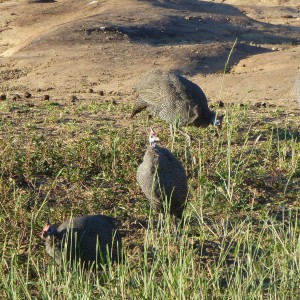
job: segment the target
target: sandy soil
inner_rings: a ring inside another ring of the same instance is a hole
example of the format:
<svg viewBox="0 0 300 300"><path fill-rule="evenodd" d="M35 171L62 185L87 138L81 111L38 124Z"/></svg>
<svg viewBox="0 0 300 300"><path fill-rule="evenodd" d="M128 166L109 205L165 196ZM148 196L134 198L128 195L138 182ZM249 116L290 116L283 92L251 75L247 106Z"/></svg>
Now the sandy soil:
<svg viewBox="0 0 300 300"><path fill-rule="evenodd" d="M296 78L300 73L300 5L298 0L285 1L281 0L224 0L219 1L173 0L97 0L18 1L0 0L0 91L9 95L29 91L39 94L49 89L55 97L64 98L71 93L82 92L90 88L96 91L115 91L121 93L126 100L133 99L133 87L142 74L153 68L176 70L199 84L210 99L228 102L258 102L262 101L291 108L299 108L296 95ZM231 49L233 50L225 76L224 67L229 56Z"/></svg>

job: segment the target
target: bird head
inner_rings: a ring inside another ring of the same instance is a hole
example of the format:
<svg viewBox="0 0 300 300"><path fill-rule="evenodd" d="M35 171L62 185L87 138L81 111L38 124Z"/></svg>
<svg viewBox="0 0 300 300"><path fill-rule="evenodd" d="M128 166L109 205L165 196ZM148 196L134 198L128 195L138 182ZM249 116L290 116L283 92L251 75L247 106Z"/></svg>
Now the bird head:
<svg viewBox="0 0 300 300"><path fill-rule="evenodd" d="M159 137L157 135L153 130L154 129L150 128L149 141L151 147L155 147L156 145L156 143L154 143L160 141Z"/></svg>
<svg viewBox="0 0 300 300"><path fill-rule="evenodd" d="M224 116L225 115L217 115L214 111L211 118L211 124L220 128L222 128L222 124Z"/></svg>
<svg viewBox="0 0 300 300"><path fill-rule="evenodd" d="M46 224L48 225L45 225L42 231L41 237L44 239L46 239L48 237L55 236L57 234L57 230L56 226L51 224Z"/></svg>

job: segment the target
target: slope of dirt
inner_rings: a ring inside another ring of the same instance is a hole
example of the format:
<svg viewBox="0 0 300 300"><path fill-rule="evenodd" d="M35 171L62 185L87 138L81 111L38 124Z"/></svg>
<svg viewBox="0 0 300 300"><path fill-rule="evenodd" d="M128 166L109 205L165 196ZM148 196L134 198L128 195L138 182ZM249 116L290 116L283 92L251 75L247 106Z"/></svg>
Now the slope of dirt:
<svg viewBox="0 0 300 300"><path fill-rule="evenodd" d="M64 98L66 93L82 92L89 88L96 90L117 91L131 96L133 87L142 74L153 68L159 68L175 70L189 77L201 86L210 98L228 101L265 101L289 107L297 107L295 83L296 76L300 73L300 6L294 1L198 1L194 0L184 1L141 1L133 0L115 1L61 1L15 1L1 0L0 5L1 14L0 25L0 89L9 93L22 92L26 90L52 90L56 97ZM223 75L224 66L236 39L238 39L229 61L230 71Z"/></svg>

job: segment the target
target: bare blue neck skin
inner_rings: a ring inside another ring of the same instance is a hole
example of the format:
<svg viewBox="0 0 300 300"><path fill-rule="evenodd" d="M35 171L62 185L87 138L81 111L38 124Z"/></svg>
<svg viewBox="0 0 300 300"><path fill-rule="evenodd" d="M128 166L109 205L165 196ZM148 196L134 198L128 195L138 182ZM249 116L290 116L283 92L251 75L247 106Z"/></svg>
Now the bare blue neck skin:
<svg viewBox="0 0 300 300"><path fill-rule="evenodd" d="M156 145L155 141L150 141L150 145L152 148L156 147Z"/></svg>
<svg viewBox="0 0 300 300"><path fill-rule="evenodd" d="M211 124L215 126L219 126L220 124L220 122L217 118L216 120L216 115L214 112L211 117Z"/></svg>

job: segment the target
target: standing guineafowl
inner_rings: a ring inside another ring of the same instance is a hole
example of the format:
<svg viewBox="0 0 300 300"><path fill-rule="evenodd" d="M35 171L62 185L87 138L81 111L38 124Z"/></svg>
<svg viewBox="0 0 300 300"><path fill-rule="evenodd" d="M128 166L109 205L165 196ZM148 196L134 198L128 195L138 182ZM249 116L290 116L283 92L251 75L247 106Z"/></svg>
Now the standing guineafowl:
<svg viewBox="0 0 300 300"><path fill-rule="evenodd" d="M121 260L121 238L115 227L115 219L111 217L103 215L87 215L73 218L61 224L58 228L54 225L49 224L44 227L42 233L42 238L45 239L46 252L55 259L56 264L61 264L62 262L63 253L65 253L66 261L71 263L73 266L74 261L78 261L82 266L87 267L91 266L94 262L97 265L108 263L107 262L109 258L112 262Z"/></svg>
<svg viewBox="0 0 300 300"><path fill-rule="evenodd" d="M164 207L167 199L167 210L181 220L187 197L188 189L186 172L181 163L168 149L157 146L155 142L160 140L151 128L149 139L150 144L146 151L142 162L137 171L137 180L142 190L156 211L166 212L166 207Z"/></svg>
<svg viewBox="0 0 300 300"><path fill-rule="evenodd" d="M180 125L185 126L192 125L198 127L206 127L211 124L218 126L222 125L223 116L216 117L216 113L209 109L206 96L199 86L187 79L179 75L161 70L154 70L147 74L139 83L136 90L138 97L132 111L131 118L132 118L138 113L145 109L151 114L159 117L164 120L172 126Z"/></svg>

